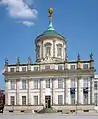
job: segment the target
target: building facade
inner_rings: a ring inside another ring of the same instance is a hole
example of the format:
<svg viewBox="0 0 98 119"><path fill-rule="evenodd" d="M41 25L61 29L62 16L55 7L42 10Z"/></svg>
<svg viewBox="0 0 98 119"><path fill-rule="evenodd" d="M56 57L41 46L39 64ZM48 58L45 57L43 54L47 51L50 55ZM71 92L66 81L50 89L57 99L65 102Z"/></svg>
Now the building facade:
<svg viewBox="0 0 98 119"><path fill-rule="evenodd" d="M98 75L96 74L95 73L94 80L94 95L95 105L95 109L98 113Z"/></svg>
<svg viewBox="0 0 98 119"><path fill-rule="evenodd" d="M53 10L51 7L49 10L49 25L47 30L45 31L35 39L36 51L36 62L32 64L32 61L30 57L28 59L28 63L26 64L21 63L19 57L17 58L17 62L14 64L10 64L9 65L7 57L5 60L5 66L3 74L5 77L5 83L6 87L5 92L5 111L33 111L31 110L39 111L43 109L44 108L52 108L58 111L74 111L72 112L79 111L81 112L86 111L94 111L94 74L95 70L94 65L94 61L92 53L91 52L89 60L81 60L79 53L76 61L68 61L67 52L67 41L65 37L58 33L56 31L53 27L52 22L52 16Z"/></svg>

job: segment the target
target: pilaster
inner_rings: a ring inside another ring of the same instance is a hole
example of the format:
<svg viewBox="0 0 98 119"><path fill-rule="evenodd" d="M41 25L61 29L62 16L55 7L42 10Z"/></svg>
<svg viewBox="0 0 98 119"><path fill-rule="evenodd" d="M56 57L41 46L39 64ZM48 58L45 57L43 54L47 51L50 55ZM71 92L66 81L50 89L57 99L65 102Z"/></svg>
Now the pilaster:
<svg viewBox="0 0 98 119"><path fill-rule="evenodd" d="M27 88L28 92L28 96L27 94L28 100L28 105L32 104L31 103L30 96L30 83L31 79L28 79L28 90Z"/></svg>
<svg viewBox="0 0 98 119"><path fill-rule="evenodd" d="M75 77L75 104L79 103L78 102L78 86L79 88L78 83L78 78Z"/></svg>
<svg viewBox="0 0 98 119"><path fill-rule="evenodd" d="M71 104L71 99L70 92L71 82L69 77L66 81L66 102L67 104Z"/></svg>
<svg viewBox="0 0 98 119"><path fill-rule="evenodd" d="M76 90L77 88L77 102L76 100L77 104L79 104L79 92L80 94L79 89L80 87L79 82L81 78L82 77L77 77L77 82L76 86L77 84Z"/></svg>
<svg viewBox="0 0 98 119"><path fill-rule="evenodd" d="M81 79L79 81L79 103L82 104L83 104L83 80L81 76Z"/></svg>
<svg viewBox="0 0 98 119"><path fill-rule="evenodd" d="M16 105L19 105L20 101L19 103L19 83L20 79L16 79Z"/></svg>
<svg viewBox="0 0 98 119"><path fill-rule="evenodd" d="M40 91L39 96L39 103L41 106L41 97L42 93L41 82L42 79L40 79L39 82Z"/></svg>
<svg viewBox="0 0 98 119"><path fill-rule="evenodd" d="M89 76L88 78L88 104L90 104L90 99L91 101L90 97L91 98L90 94L91 96L91 90L90 86L91 88L90 81L91 83L90 78Z"/></svg>
<svg viewBox="0 0 98 119"><path fill-rule="evenodd" d="M5 105L8 105L8 81L10 80L5 79Z"/></svg>
<svg viewBox="0 0 98 119"><path fill-rule="evenodd" d="M66 105L66 78L64 78L64 105Z"/></svg>
<svg viewBox="0 0 98 119"><path fill-rule="evenodd" d="M55 40L53 40L53 57L55 57Z"/></svg>
<svg viewBox="0 0 98 119"><path fill-rule="evenodd" d="M41 58L43 58L43 41L42 39L41 46Z"/></svg>

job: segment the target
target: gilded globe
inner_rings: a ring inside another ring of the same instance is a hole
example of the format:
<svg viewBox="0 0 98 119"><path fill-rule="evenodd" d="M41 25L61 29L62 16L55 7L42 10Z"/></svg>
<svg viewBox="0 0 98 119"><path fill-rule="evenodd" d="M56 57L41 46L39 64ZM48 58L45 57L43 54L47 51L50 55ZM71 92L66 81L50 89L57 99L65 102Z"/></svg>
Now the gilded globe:
<svg viewBox="0 0 98 119"><path fill-rule="evenodd" d="M48 12L50 13L48 14L52 14L53 12L53 8L49 8Z"/></svg>

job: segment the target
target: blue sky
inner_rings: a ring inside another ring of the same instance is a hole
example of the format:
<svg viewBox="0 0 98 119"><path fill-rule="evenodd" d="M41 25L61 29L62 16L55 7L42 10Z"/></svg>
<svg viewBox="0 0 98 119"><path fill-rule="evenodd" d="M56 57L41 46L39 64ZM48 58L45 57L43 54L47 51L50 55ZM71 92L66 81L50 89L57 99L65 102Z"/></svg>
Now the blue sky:
<svg viewBox="0 0 98 119"><path fill-rule="evenodd" d="M9 64L16 63L16 59L19 55L21 63L26 63L29 55L30 56L32 57L33 62L35 62L35 46L34 42L36 37L37 36L47 29L48 25L48 12L47 12L49 7L53 7L54 11L53 18L53 25L56 30L57 31L64 35L67 39L67 48L68 56L69 60L76 60L78 52L79 54L80 52L81 59L84 60L88 60L90 52L92 52L94 56L95 62L95 67L98 73L98 55L97 51L98 35L98 0L46 0L33 0L29 0L29 2L26 0L25 1L24 5L22 0L18 0L21 2L19 3L13 3L17 0L1 0L0 7L0 87L4 89L4 76L2 76L2 72L4 65L4 59L7 55L9 62ZM33 12L31 9L31 3L33 3ZM19 12L19 8L21 8L20 11L22 12ZM27 6L30 5L30 7Z"/></svg>

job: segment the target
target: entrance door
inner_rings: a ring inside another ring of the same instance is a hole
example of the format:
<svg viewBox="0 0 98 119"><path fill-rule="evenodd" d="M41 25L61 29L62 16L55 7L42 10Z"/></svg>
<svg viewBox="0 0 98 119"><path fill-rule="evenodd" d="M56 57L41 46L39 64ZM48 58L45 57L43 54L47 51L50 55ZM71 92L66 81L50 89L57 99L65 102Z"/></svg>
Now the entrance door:
<svg viewBox="0 0 98 119"><path fill-rule="evenodd" d="M45 104L46 108L51 108L51 96L45 96Z"/></svg>

